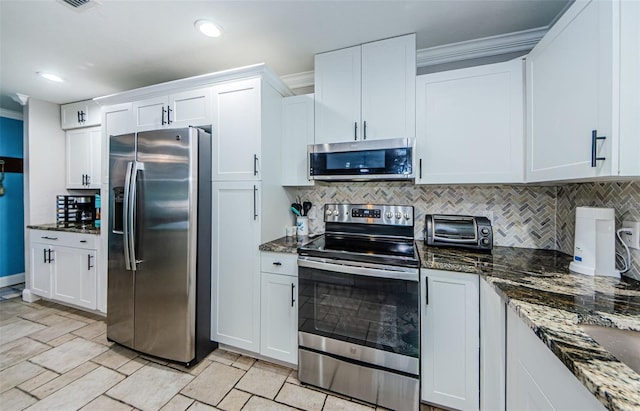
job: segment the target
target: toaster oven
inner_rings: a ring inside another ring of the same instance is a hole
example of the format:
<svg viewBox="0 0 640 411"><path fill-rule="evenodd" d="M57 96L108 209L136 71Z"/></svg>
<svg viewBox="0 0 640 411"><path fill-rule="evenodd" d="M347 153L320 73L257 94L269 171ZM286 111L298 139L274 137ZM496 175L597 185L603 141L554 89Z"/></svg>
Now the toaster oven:
<svg viewBox="0 0 640 411"><path fill-rule="evenodd" d="M487 217L479 216L435 214L427 214L425 222L425 243L430 246L436 246L457 247L471 249L488 251L492 249L493 243L493 237L491 221Z"/></svg>

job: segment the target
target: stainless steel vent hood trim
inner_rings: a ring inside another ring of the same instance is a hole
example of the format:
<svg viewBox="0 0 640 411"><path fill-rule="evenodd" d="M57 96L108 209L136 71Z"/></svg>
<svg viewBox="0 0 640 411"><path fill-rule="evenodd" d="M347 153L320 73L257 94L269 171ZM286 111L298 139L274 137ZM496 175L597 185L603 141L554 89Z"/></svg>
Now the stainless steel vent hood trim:
<svg viewBox="0 0 640 411"><path fill-rule="evenodd" d="M342 152L357 151L400 148L414 148L415 139L411 138L398 138L394 139L369 140L348 142L320 144L310 145L309 150L310 152L321 153Z"/></svg>

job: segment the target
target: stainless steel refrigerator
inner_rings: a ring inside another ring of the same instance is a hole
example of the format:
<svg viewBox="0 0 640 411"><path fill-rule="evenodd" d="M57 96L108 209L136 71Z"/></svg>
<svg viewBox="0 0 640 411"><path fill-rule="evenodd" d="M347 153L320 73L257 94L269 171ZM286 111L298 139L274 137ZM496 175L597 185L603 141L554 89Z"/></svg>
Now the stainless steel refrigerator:
<svg viewBox="0 0 640 411"><path fill-rule="evenodd" d="M192 366L218 345L210 340L211 292L211 135L201 129L190 127L181 129L165 129L110 137L109 184L107 333L108 339L140 352Z"/></svg>

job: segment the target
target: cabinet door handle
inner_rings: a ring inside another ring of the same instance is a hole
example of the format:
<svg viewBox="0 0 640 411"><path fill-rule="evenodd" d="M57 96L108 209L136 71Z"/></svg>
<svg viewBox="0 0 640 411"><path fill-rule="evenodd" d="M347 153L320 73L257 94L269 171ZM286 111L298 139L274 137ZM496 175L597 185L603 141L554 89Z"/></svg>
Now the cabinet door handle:
<svg viewBox="0 0 640 411"><path fill-rule="evenodd" d="M278 266L282 266L282 263L278 261L274 261L273 264L273 265Z"/></svg>
<svg viewBox="0 0 640 411"><path fill-rule="evenodd" d="M254 169L253 175L256 176L257 176L258 172L257 163L258 165L258 157L255 153L253 161Z"/></svg>
<svg viewBox="0 0 640 411"><path fill-rule="evenodd" d="M91 258L92 258L91 254L89 254L87 255L88 259L87 260L88 264L87 266L87 270L92 270L90 269L94 267L95 266L91 265Z"/></svg>
<svg viewBox="0 0 640 411"><path fill-rule="evenodd" d="M47 263L47 250L45 249L43 249L43 262L46 263Z"/></svg>
<svg viewBox="0 0 640 411"><path fill-rule="evenodd" d="M596 150L597 152L597 141L600 140L605 140L607 136L597 136L597 130L592 130L592 137L591 158L591 167L596 167L596 162L599 160L606 160L606 157L597 157Z"/></svg>
<svg viewBox="0 0 640 411"><path fill-rule="evenodd" d="M77 119L78 123L81 123L81 117L80 113L82 112L78 111L77 112Z"/></svg>
<svg viewBox="0 0 640 411"><path fill-rule="evenodd" d="M80 113L80 122L83 123L85 122L85 114L83 110L81 110Z"/></svg>
<svg viewBox="0 0 640 411"><path fill-rule="evenodd" d="M425 305L428 305L429 303L429 288L428 277L425 277Z"/></svg>
<svg viewBox="0 0 640 411"><path fill-rule="evenodd" d="M291 307L294 307L295 300L294 295L295 286L292 282L291 287Z"/></svg>
<svg viewBox="0 0 640 411"><path fill-rule="evenodd" d="M164 105L162 108L162 112L161 125L165 125L166 124L165 117L166 109L165 111Z"/></svg>
<svg viewBox="0 0 640 411"><path fill-rule="evenodd" d="M167 124L171 124L172 122L170 115L171 115L172 110L169 105L168 107L167 105Z"/></svg>
<svg viewBox="0 0 640 411"><path fill-rule="evenodd" d="M86 185L89 186L90 184L90 175L87 174L86 177Z"/></svg>
<svg viewBox="0 0 640 411"><path fill-rule="evenodd" d="M367 136L367 123L365 120L363 123L363 139L366 140Z"/></svg>
<svg viewBox="0 0 640 411"><path fill-rule="evenodd" d="M419 162L419 179L422 179L422 160L420 157Z"/></svg>
<svg viewBox="0 0 640 411"><path fill-rule="evenodd" d="M47 250L48 254L48 262L50 263L55 260L51 258L51 253L52 255L53 250L49 249Z"/></svg>
<svg viewBox="0 0 640 411"><path fill-rule="evenodd" d="M44 236L40 238L50 240L56 240L59 238L55 237L52 237Z"/></svg>
<svg viewBox="0 0 640 411"><path fill-rule="evenodd" d="M354 122L354 140L357 140L357 122Z"/></svg>
<svg viewBox="0 0 640 411"><path fill-rule="evenodd" d="M253 188L253 200L254 214L253 219L256 220L258 216L257 211L257 192L258 190L256 185L254 185Z"/></svg>
<svg viewBox="0 0 640 411"><path fill-rule="evenodd" d="M87 243L87 240L80 240L81 243Z"/></svg>

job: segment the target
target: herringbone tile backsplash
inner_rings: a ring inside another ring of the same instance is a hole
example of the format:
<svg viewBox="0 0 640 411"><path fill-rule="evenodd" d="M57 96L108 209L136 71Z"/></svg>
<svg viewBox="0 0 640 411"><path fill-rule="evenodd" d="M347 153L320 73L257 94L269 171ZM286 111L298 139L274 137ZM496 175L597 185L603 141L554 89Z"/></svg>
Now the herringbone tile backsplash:
<svg viewBox="0 0 640 411"><path fill-rule="evenodd" d="M555 186L515 186L507 185L485 186L417 186L410 182L337 182L333 183L318 183L313 187L297 188L291 193L301 197L303 201L310 201L320 209L327 203L360 203L413 205L415 209L415 237L423 239L424 215L432 213L482 215L488 216L492 220L494 231L494 245L546 249L557 249L572 255L575 218L575 206L615 207L618 228L623 219L640 220L640 186L639 182L615 183L590 183ZM640 252L633 250L634 267L629 275L640 279ZM311 232L324 232L322 215L318 213L318 218L310 221Z"/></svg>

